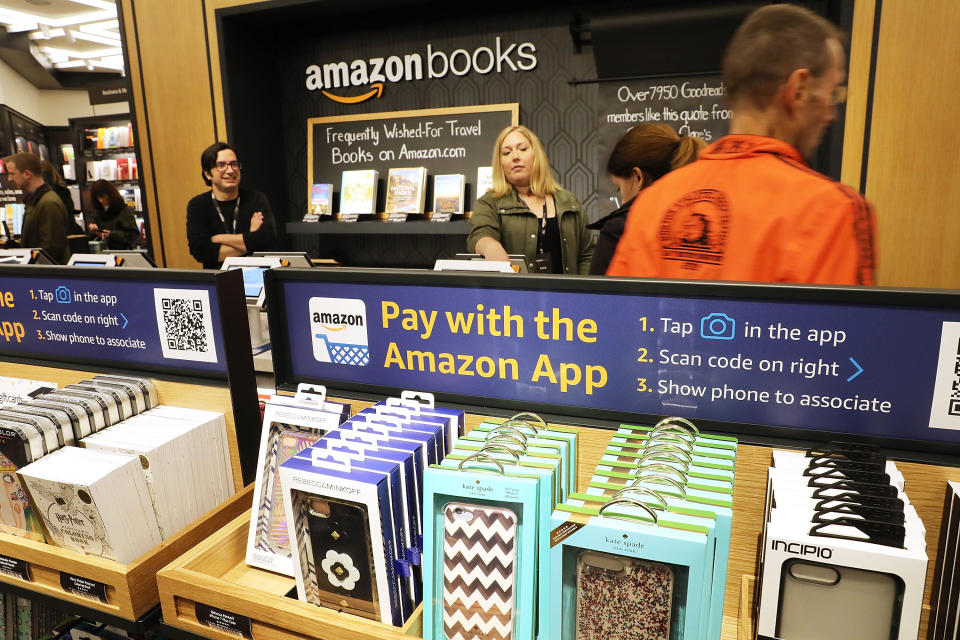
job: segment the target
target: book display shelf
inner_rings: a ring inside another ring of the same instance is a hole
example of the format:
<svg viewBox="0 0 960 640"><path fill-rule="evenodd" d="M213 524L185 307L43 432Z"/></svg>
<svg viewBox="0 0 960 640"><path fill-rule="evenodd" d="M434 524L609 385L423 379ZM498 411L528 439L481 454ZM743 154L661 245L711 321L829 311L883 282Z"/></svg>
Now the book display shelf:
<svg viewBox="0 0 960 640"><path fill-rule="evenodd" d="M584 491L618 424L649 424L682 408L650 398L663 411L649 410L646 399L635 403L637 355L623 343L646 334L622 328L659 313L649 350L674 352L679 343L700 351L704 361L724 342L711 338L681 336L683 322L722 312L742 322L786 322L782 304L791 306L790 322L799 327L813 308L819 325L846 332L847 347L865 371L873 371L871 388L905 413L899 417L912 438L890 429L879 431L884 415L859 420L848 413L846 422L814 421L800 410L777 426L762 426L756 414L730 413L741 402L719 397L688 417L706 431L734 435L741 441L737 450L731 539L720 637L726 640L753 638L754 592L769 467L775 449L802 449L837 438L881 444L897 461L912 502L925 526L929 559L919 635L925 638L946 482L960 479L951 431L918 427L905 396L924 396L928 415L930 391L910 387L904 376L930 383L933 376L875 366L869 346L896 333L921 366L936 368L940 338L926 324L949 326L960 302L950 292L827 291L804 288L583 279L548 280L521 276L418 274L342 269L332 273L290 269L270 272L266 277L277 388L290 391L299 383L328 384L357 411L405 387L438 392L438 404L465 409L467 433L488 418L534 410L550 424L574 427L578 433L577 490ZM244 558L251 512L245 511L157 573L164 622L174 637L228 639L237 635L201 625L196 609L211 607L241 622L249 637L274 640L403 638L424 636L422 606L398 628L297 601L294 579L247 566ZM530 386L476 375L459 379L421 365L407 367L407 348L429 363L428 351L504 355L505 329L501 325L496 335L457 335L452 343L443 315L472 311L479 305L514 315L511 354L521 363L519 379L528 378L538 358L564 358L568 389L562 391L559 361L553 383L543 372L534 397ZM314 358L308 306L315 298L363 300L370 361L366 366L344 366ZM568 318L581 329L584 347L557 347L545 319L538 334L532 321L541 310L544 318ZM649 384L655 376L693 387L702 382L696 364L653 370ZM766 343L765 357L806 358L825 345L783 347ZM727 379L715 371L711 385L761 388L763 384L740 368ZM430 338L422 325L415 334L409 309L439 316ZM869 313L884 329L883 337L858 328L859 313ZM779 392L801 395L810 379L800 375L797 381L781 380ZM592 393L586 394L587 365L606 367L606 381L594 375ZM763 356L743 341L736 343L742 360ZM573 362L581 364L581 376L574 382ZM659 322L668 315L677 325ZM624 397L636 410L625 409ZM518 324L528 330L517 336Z"/></svg>
<svg viewBox="0 0 960 640"><path fill-rule="evenodd" d="M55 383L58 389L102 373L150 378L156 386L159 404L224 413L232 476L233 496L127 564L0 532L0 551L6 562L19 562L20 572L0 572L0 590L49 602L60 609L142 634L159 620L157 571L228 523L249 505L250 489L244 489L248 460L244 460L244 436L258 420L255 384L246 325L239 332L228 327L227 317L246 317L240 274L137 270L102 270L94 274L86 268L0 266L4 292L3 325L10 329L11 338L0 343L0 360L3 376ZM160 339L162 318L153 303L155 296L179 295L201 300L216 343L205 369L191 368L189 363L164 357ZM94 584L99 593L94 596L69 590L68 574ZM56 346L62 335L75 346Z"/></svg>
<svg viewBox="0 0 960 640"><path fill-rule="evenodd" d="M147 217L143 204L143 183L141 179L134 129L129 114L114 116L73 118L69 120L76 151L75 170L77 183L81 194L81 209L86 217L93 211L94 204L89 193L91 184L98 179L106 180L114 185L135 215L143 238L145 221Z"/></svg>

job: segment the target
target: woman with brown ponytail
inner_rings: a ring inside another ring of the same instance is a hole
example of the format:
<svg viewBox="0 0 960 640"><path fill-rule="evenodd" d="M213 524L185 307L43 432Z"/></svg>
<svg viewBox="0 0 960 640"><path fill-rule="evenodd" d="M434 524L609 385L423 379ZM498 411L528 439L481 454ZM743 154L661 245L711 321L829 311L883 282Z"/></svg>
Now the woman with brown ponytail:
<svg viewBox="0 0 960 640"><path fill-rule="evenodd" d="M615 187L620 191L622 206L605 217L589 225L588 228L600 231L590 270L590 275L604 275L618 243L623 233L628 213L636 196L645 188L670 171L696 160L705 143L702 139L688 136L680 136L667 124L642 124L632 128L618 140L609 158L606 169Z"/></svg>

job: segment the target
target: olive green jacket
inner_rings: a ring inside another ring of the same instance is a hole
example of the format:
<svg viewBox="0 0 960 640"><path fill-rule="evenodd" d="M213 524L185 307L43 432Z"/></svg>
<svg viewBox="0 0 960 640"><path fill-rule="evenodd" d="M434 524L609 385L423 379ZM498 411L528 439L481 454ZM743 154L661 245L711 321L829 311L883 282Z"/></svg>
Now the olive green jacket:
<svg viewBox="0 0 960 640"><path fill-rule="evenodd" d="M21 246L28 248L38 247L45 249L50 256L63 265L69 256L67 241L67 213L63 203L54 191L46 185L42 185L34 191L24 196L25 210L21 232Z"/></svg>
<svg viewBox="0 0 960 640"><path fill-rule="evenodd" d="M467 239L467 250L475 253L477 243L481 238L490 237L500 242L508 254L522 254L526 257L528 268L532 270L537 248L537 233L538 219L514 191L498 197L489 191L478 199L471 218L471 231ZM561 236L562 262L565 274L588 275L594 248L594 235L587 227L587 215L583 206L570 191L562 189L554 195Z"/></svg>

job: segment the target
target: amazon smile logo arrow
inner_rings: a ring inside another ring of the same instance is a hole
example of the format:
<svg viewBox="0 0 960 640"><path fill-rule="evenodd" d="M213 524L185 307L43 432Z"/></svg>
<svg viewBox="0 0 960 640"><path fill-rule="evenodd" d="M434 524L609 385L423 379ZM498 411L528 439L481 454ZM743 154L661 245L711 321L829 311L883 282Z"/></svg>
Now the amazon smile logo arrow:
<svg viewBox="0 0 960 640"><path fill-rule="evenodd" d="M374 97L379 99L382 95L383 91L383 83L379 82L372 85L373 89L366 93L356 96L339 96L322 89L321 93L330 99L343 104L354 104L363 102Z"/></svg>

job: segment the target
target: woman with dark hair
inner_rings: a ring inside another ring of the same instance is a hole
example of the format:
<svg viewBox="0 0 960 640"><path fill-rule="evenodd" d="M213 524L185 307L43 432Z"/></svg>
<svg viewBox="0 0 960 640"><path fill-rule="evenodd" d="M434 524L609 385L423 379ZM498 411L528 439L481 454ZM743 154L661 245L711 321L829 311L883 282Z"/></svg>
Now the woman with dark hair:
<svg viewBox="0 0 960 640"><path fill-rule="evenodd" d="M590 270L590 275L603 275L612 259L618 242L623 233L627 216L636 196L645 188L670 171L696 160L705 143L702 139L688 136L680 136L667 124L642 124L632 128L618 140L607 163L607 171L614 185L620 192L622 204L619 208L605 217L589 225L588 228L600 231Z"/></svg>
<svg viewBox="0 0 960 640"><path fill-rule="evenodd" d="M65 182L53 164L47 160L41 160L41 174L44 181L60 198L63 202L68 214L72 219L75 210L73 201Z"/></svg>
<svg viewBox="0 0 960 640"><path fill-rule="evenodd" d="M105 241L107 250L115 250L132 249L139 237L139 229L134 215L112 183L105 180L96 180L91 187L91 196L94 202L94 212L92 218L88 223L88 230L91 238Z"/></svg>

